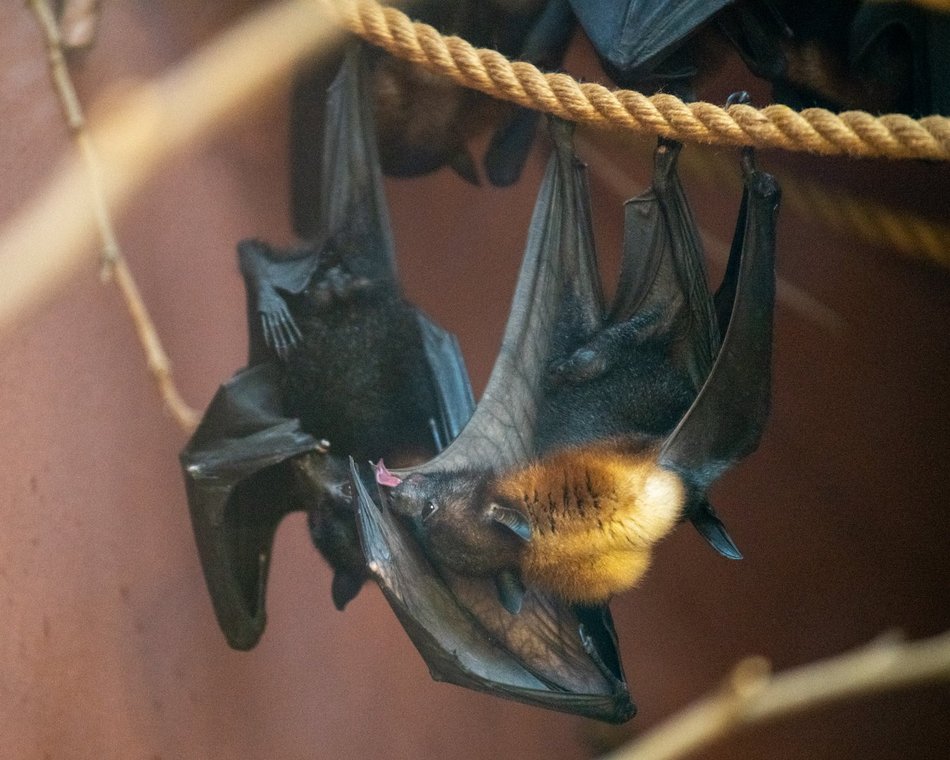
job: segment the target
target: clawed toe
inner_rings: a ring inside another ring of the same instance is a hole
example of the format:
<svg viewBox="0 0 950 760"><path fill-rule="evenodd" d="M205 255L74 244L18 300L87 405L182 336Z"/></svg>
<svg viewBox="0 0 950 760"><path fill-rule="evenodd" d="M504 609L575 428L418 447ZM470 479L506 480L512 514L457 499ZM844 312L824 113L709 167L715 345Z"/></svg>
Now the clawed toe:
<svg viewBox="0 0 950 760"><path fill-rule="evenodd" d="M291 315L284 304L284 308L260 313L265 341L281 359L286 359L289 352L302 337L302 333Z"/></svg>

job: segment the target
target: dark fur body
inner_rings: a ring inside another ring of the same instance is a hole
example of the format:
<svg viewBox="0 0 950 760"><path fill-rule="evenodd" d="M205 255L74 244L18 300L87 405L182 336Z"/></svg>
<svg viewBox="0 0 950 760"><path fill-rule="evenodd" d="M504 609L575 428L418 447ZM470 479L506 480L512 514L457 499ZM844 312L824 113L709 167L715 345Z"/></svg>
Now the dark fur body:
<svg viewBox="0 0 950 760"><path fill-rule="evenodd" d="M284 416L298 419L304 432L329 442L330 454L315 454L299 460L296 474L297 490L308 513L312 540L336 572L332 588L334 603L341 609L358 591L367 576L355 522L345 456L360 460L385 459L396 465L409 465L433 455L437 448L430 422L439 415L433 379L416 312L402 295L387 260L362 233L345 229L326 242L317 242L282 251L259 241L244 241L238 248L251 306L263 321L250 323L270 325L252 338L252 358L274 356L281 365L280 386Z"/></svg>
<svg viewBox="0 0 950 760"><path fill-rule="evenodd" d="M672 357L673 335L643 336L643 331L606 328L591 342L578 347L574 345L564 352L564 358L554 363L549 373L538 419L537 441L539 453L543 454L558 447L620 437L661 436L671 431L695 397L695 391L685 370L677 370ZM590 370L564 371L579 358L587 360Z"/></svg>
<svg viewBox="0 0 950 760"><path fill-rule="evenodd" d="M415 311L400 295L395 283L385 280L368 280L355 283L341 298L327 291L326 277L352 277L339 263L316 274L305 292L288 300L303 337L287 356L283 387L288 415L299 418L304 431L331 442L332 450L359 458L386 459L397 465L415 455L435 452L428 420L436 415L424 350Z"/></svg>

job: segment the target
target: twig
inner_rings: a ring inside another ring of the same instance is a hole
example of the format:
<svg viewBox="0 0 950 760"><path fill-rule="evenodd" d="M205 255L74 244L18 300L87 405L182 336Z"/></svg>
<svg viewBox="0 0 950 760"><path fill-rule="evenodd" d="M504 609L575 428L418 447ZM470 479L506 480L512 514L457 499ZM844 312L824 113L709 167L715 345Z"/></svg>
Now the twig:
<svg viewBox="0 0 950 760"><path fill-rule="evenodd" d="M29 4L46 36L52 80L64 110L66 121L72 132L89 179L89 193L92 199L97 228L103 245L103 273L110 278L112 274L124 300L146 357L147 365L155 381L166 408L181 428L189 433L198 424L199 414L184 401L174 383L170 362L132 274L125 261L118 243L110 212L103 194L99 159L91 138L85 129L85 119L63 55L63 42L54 14L47 0L29 0Z"/></svg>
<svg viewBox="0 0 950 760"><path fill-rule="evenodd" d="M101 119L90 121L87 132L90 142L98 147L102 201L112 214L120 213L134 190L152 175L171 153L221 127L255 103L255 96L289 73L294 63L340 36L340 20L335 5L327 0L286 0L251 15L162 76L114 99ZM80 157L70 156L45 189L12 218L0 235L0 331L29 313L73 276L97 234L96 212L89 197L89 173Z"/></svg>
<svg viewBox="0 0 950 760"><path fill-rule="evenodd" d="M922 684L950 681L950 632L908 644L893 636L884 637L852 652L787 671L770 678L767 663L760 657L749 658L739 663L725 683L717 692L695 703L627 746L602 758L602 760L669 760L686 756L743 727L790 715L836 701Z"/></svg>
<svg viewBox="0 0 950 760"><path fill-rule="evenodd" d="M97 30L100 11L100 0L65 0L57 25L61 34L63 46L69 50L76 50L88 48L93 44Z"/></svg>

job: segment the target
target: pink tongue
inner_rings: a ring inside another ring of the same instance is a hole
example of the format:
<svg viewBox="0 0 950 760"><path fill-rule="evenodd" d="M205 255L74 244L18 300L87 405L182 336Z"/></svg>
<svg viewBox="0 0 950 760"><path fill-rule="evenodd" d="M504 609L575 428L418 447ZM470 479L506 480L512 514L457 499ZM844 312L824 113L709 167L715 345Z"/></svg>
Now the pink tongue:
<svg viewBox="0 0 950 760"><path fill-rule="evenodd" d="M386 467L382 459L374 466L375 468L376 480L378 484L389 487L397 487L402 481L401 479L391 473Z"/></svg>

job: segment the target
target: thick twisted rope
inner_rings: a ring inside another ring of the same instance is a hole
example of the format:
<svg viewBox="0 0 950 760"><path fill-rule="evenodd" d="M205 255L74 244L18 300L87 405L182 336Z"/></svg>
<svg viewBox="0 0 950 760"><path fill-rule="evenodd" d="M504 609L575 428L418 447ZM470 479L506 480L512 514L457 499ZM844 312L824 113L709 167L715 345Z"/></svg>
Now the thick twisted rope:
<svg viewBox="0 0 950 760"><path fill-rule="evenodd" d="M931 116L916 120L900 113L876 117L863 111L834 112L813 108L797 112L781 104L758 109L738 103L725 109L706 102L686 103L668 94L645 95L630 90L612 90L595 83L580 83L567 74L544 73L527 62L512 62L494 50L475 48L460 37L445 37L430 25L414 22L401 12L369 0L358 0L343 5L344 23L351 32L397 57L406 59L466 87L575 122L660 135L678 140L723 145L752 145L827 155L950 160L950 117Z"/></svg>

